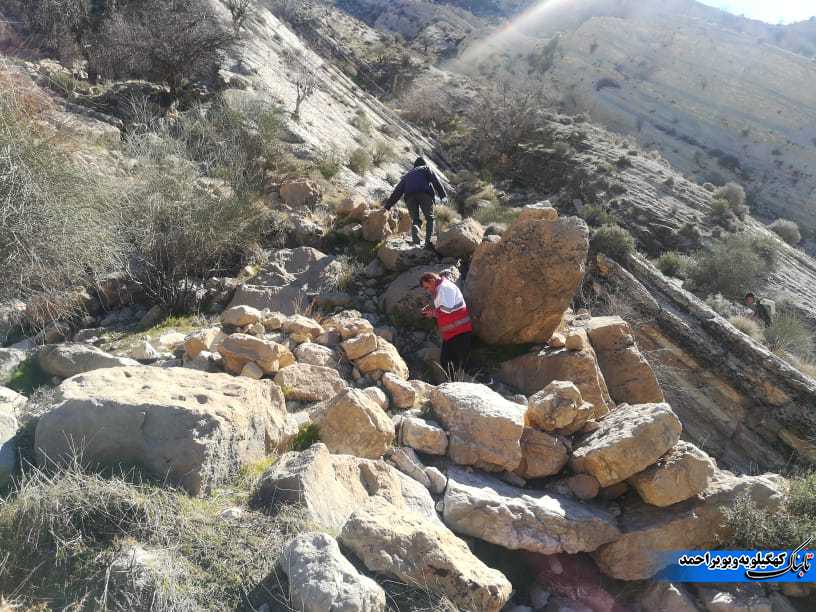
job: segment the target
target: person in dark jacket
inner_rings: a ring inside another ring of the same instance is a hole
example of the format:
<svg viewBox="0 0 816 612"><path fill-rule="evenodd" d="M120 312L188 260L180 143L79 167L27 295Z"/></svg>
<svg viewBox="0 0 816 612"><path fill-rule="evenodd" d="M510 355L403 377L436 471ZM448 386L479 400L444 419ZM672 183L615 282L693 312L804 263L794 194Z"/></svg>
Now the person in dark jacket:
<svg viewBox="0 0 816 612"><path fill-rule="evenodd" d="M432 169L428 167L423 158L418 158L414 163L414 168L404 175L389 198L384 203L384 207L389 210L404 196L405 201L412 219L412 239L414 244L420 244L421 212L425 219L426 225L426 233L425 248L433 248L431 240L433 236L435 219L434 213L435 195L444 200L447 196L445 189Z"/></svg>

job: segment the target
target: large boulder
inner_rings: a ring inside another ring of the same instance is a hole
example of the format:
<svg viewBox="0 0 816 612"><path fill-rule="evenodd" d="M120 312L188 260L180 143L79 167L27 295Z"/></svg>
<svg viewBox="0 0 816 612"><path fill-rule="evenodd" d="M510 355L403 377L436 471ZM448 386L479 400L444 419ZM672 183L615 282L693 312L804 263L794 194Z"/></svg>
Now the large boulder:
<svg viewBox="0 0 816 612"><path fill-rule="evenodd" d="M602 546L593 555L597 564L604 573L614 578L624 580L642 580L650 578L663 568L665 563L664 552L680 550L703 550L715 547L732 532L725 519L725 509L734 507L742 498L748 498L759 507L773 512L782 503L784 486L780 477L774 475L737 477L727 471L716 472L708 488L702 495L702 501L694 499L666 508L660 508L646 504L635 498L630 498L618 522L622 533L616 541Z"/></svg>
<svg viewBox="0 0 816 612"><path fill-rule="evenodd" d="M407 211L401 209L397 209L392 212L382 209L370 211L363 221L362 230L363 239L369 242L374 242L378 243L395 234L404 233L410 230L411 225L410 216Z"/></svg>
<svg viewBox="0 0 816 612"><path fill-rule="evenodd" d="M568 433L573 433L581 429L594 412L592 404L583 401L580 391L573 383L564 381L554 381L529 398L526 419L527 423L533 427L550 432L562 430Z"/></svg>
<svg viewBox="0 0 816 612"><path fill-rule="evenodd" d="M391 272L402 272L418 266L427 265L437 260L436 256L433 251L427 249L420 245L415 245L403 237L393 237L386 240L380 247L377 252L378 257L385 269Z"/></svg>
<svg viewBox="0 0 816 612"><path fill-rule="evenodd" d="M273 374L295 362L294 356L288 348L275 342L244 334L232 334L224 339L218 350L223 358L225 371L238 376L248 363L255 363L266 374Z"/></svg>
<svg viewBox="0 0 816 612"><path fill-rule="evenodd" d="M275 383L281 387L287 400L291 400L307 402L319 402L331 399L348 388L348 383L342 379L338 371L331 368L300 363L296 363L279 370L275 377Z"/></svg>
<svg viewBox="0 0 816 612"><path fill-rule="evenodd" d="M507 344L542 343L548 341L561 321L584 274L589 242L589 231L585 222L577 218L564 218L553 221L528 217L516 221L498 242L483 242L473 255L465 287L465 294L477 334L489 344Z"/></svg>
<svg viewBox="0 0 816 612"><path fill-rule="evenodd" d="M15 469L17 460L17 449L15 440L18 429L18 423L15 417L14 407L11 402L4 403L0 394L0 489L4 488L9 481Z"/></svg>
<svg viewBox="0 0 816 612"><path fill-rule="evenodd" d="M291 434L286 417L283 394L271 381L257 381L178 368L127 367L98 370L73 377L60 386L55 407L38 421L35 434L35 446L40 464L71 459L76 452L81 452L83 462L99 466L138 465L154 475L180 485L193 495L199 494L232 475L242 466L262 459L285 445Z"/></svg>
<svg viewBox="0 0 816 612"><path fill-rule="evenodd" d="M77 374L105 368L109 368L133 366L140 366L139 362L132 359L114 356L95 347L84 344L62 344L43 347L38 353L38 364L45 373L63 378L69 378Z"/></svg>
<svg viewBox="0 0 816 612"><path fill-rule="evenodd" d="M28 358L28 354L24 351L11 348L0 348L0 385L4 384L8 382L13 372Z"/></svg>
<svg viewBox="0 0 816 612"><path fill-rule="evenodd" d="M523 433L525 407L507 400L484 385L469 383L446 383L434 389L430 395L434 412L450 434L449 455L453 461L462 465L472 465L488 471L514 471L521 464L522 454L520 441Z"/></svg>
<svg viewBox="0 0 816 612"><path fill-rule="evenodd" d="M716 465L712 458L691 443L681 441L656 463L645 470L631 477L628 481L646 503L657 506L664 507L683 501L697 495L706 489L716 470Z"/></svg>
<svg viewBox="0 0 816 612"><path fill-rule="evenodd" d="M394 324L403 327L429 328L434 325L433 321L423 317L421 311L424 306L430 304L430 297L420 285L420 278L427 273L445 274L452 282L458 282L460 275L457 268L443 265L435 265L433 266L422 266L402 273L389 285L384 295L384 305L386 312Z"/></svg>
<svg viewBox="0 0 816 612"><path fill-rule="evenodd" d="M591 347L578 351L571 351L565 348L556 349L548 348L518 357L502 364L499 376L506 382L529 396L537 393L555 381L570 381L580 390L583 401L593 404L593 417L598 418L608 413L614 406L598 364L595 353Z"/></svg>
<svg viewBox="0 0 816 612"><path fill-rule="evenodd" d="M631 328L622 318L615 316L593 318L581 324L585 327L590 341L596 353L598 361L612 399L618 403L640 404L665 402L664 396L653 370L635 344Z"/></svg>
<svg viewBox="0 0 816 612"><path fill-rule="evenodd" d="M472 218L468 218L462 222L450 225L449 227L440 231L438 235L436 249L441 255L448 257L467 258L471 256L482 242L485 234L485 230L479 222Z"/></svg>
<svg viewBox="0 0 816 612"><path fill-rule="evenodd" d="M384 410L367 396L366 392L356 389L350 389L341 393L316 409L313 418L319 429L321 441L335 454L347 454L370 459L379 459L394 445L395 429L393 422Z"/></svg>
<svg viewBox="0 0 816 612"><path fill-rule="evenodd" d="M283 455L276 464L263 475L258 485L255 496L257 502L269 505L282 504L296 504L304 507L310 519L321 529L339 532L351 513L365 504L370 497L377 496L388 500L399 513L411 512L423 517L428 522L441 524L437 515L433 498L425 487L385 462L363 459L347 455L331 454L325 444L319 443L302 452L290 452Z"/></svg>
<svg viewBox="0 0 816 612"><path fill-rule="evenodd" d="M408 380L410 372L408 367L396 348L396 347L381 337L377 337L377 350L367 354L355 362L357 369L364 374L371 374L376 372L380 372L384 373L389 372L404 380Z"/></svg>
<svg viewBox="0 0 816 612"><path fill-rule="evenodd" d="M319 202L322 194L319 184L307 178L294 178L286 180L282 183L279 189L280 196L284 203L292 207L297 208L308 206L313 206Z"/></svg>
<svg viewBox="0 0 816 612"><path fill-rule="evenodd" d="M254 307L243 305L228 308L222 315L222 320L225 325L236 327L242 327L255 324L263 319L263 313Z"/></svg>
<svg viewBox="0 0 816 612"><path fill-rule="evenodd" d="M448 447L448 437L446 431L433 422L415 417L406 417L401 419L400 432L402 443L422 453L434 455L446 455Z"/></svg>
<svg viewBox="0 0 816 612"><path fill-rule="evenodd" d="M489 568L470 551L466 544L443 525L432 523L421 516L410 512L401 511L382 498L374 498L350 516L340 535L340 542L347 547L372 571L394 577L409 584L418 584L434 593L445 595L455 605L461 608L486 612L499 612L510 597L512 589L510 582L499 571Z"/></svg>
<svg viewBox="0 0 816 612"><path fill-rule="evenodd" d="M248 305L260 310L268 310L291 316L309 303L310 297L335 291L337 280L343 269L342 264L335 259L311 247L300 247L295 249L283 249L270 253L268 261L251 281L238 287L229 306Z"/></svg>
<svg viewBox="0 0 816 612"><path fill-rule="evenodd" d="M575 471L592 474L603 488L619 483L653 465L678 442L682 429L679 419L667 404L659 404L623 405L605 417L600 423L600 428L576 444L573 450L571 465Z"/></svg>
<svg viewBox="0 0 816 612"><path fill-rule="evenodd" d="M602 545L614 541L620 534L614 517L604 510L563 497L514 487L495 478L452 467L448 471L448 485L444 499L444 522L457 533L476 537L511 550L525 550L544 554L592 552Z"/></svg>
<svg viewBox="0 0 816 612"><path fill-rule="evenodd" d="M288 578L289 586L289 600L294 609L305 612L383 612L387 610L385 592L375 581L361 574L343 555L336 540L327 534L313 532L300 534L285 547L280 556L279 565Z"/></svg>
<svg viewBox="0 0 816 612"><path fill-rule="evenodd" d="M395 375L389 372L384 375L382 381L384 386L390 397L394 407L401 410L406 410L412 408L417 400L417 394L415 389L410 383Z"/></svg>
<svg viewBox="0 0 816 612"><path fill-rule="evenodd" d="M564 442L556 436L530 428L525 428L521 439L522 453L522 462L516 470L517 474L523 478L528 479L541 478L558 474L568 464L569 450Z"/></svg>

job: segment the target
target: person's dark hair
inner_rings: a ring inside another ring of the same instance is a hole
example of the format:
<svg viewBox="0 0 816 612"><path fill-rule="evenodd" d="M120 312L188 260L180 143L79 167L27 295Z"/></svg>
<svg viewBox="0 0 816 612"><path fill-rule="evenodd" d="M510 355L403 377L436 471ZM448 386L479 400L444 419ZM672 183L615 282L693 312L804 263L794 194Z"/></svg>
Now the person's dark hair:
<svg viewBox="0 0 816 612"><path fill-rule="evenodd" d="M427 164L424 158L420 157L415 160L414 165L415 169L417 167L426 166Z"/></svg>
<svg viewBox="0 0 816 612"><path fill-rule="evenodd" d="M441 277L434 273L426 273L421 277L420 282L420 287L426 283L432 282L435 283L439 281Z"/></svg>

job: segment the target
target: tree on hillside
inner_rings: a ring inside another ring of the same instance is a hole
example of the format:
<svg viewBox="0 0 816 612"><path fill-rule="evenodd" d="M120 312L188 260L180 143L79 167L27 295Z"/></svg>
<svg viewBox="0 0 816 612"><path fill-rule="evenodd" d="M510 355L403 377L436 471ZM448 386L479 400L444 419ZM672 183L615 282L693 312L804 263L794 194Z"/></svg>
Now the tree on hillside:
<svg viewBox="0 0 816 612"><path fill-rule="evenodd" d="M235 35L237 36L253 12L252 0L224 0L224 4L230 12L232 19Z"/></svg>
<svg viewBox="0 0 816 612"><path fill-rule="evenodd" d="M302 53L289 52L284 55L284 64L296 89L296 103L293 115L297 121L300 116L300 110L303 102L313 95L317 90L319 85L319 81L316 72Z"/></svg>

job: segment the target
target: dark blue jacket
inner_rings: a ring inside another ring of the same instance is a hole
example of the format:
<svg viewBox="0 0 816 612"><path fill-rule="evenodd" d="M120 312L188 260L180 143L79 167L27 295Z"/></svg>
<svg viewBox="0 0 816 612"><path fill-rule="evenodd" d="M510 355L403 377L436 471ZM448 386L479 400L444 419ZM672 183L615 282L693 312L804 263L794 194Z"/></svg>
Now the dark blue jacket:
<svg viewBox="0 0 816 612"><path fill-rule="evenodd" d="M433 197L435 193L440 199L444 199L447 195L445 190L435 173L427 165L414 168L404 175L389 198L385 201L385 208L390 209L403 197L418 193L425 193Z"/></svg>

